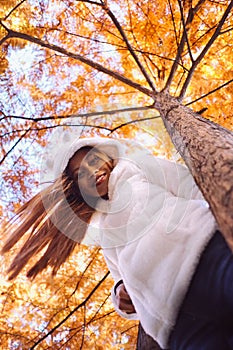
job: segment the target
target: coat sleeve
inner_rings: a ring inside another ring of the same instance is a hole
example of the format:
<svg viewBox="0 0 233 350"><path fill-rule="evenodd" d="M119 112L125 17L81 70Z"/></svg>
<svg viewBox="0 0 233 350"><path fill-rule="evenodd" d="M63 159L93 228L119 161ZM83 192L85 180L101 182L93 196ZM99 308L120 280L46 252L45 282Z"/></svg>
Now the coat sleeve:
<svg viewBox="0 0 233 350"><path fill-rule="evenodd" d="M192 175L187 167L181 164L177 163L164 159L152 156L146 156L143 161L143 168L145 165L146 176L151 182L163 187L166 191L170 192L175 196L186 199L190 199L205 200L201 192L196 184Z"/></svg>
<svg viewBox="0 0 233 350"><path fill-rule="evenodd" d="M128 314L120 310L117 303L116 293L117 285L119 286L121 281L123 282L122 278L116 264L113 263L108 255L108 252L110 252L110 250L109 250L105 252L104 253L105 260L112 276L115 282L113 287L111 291L111 294L112 302L116 312L122 317L127 319L134 320L138 320L137 314L136 313Z"/></svg>

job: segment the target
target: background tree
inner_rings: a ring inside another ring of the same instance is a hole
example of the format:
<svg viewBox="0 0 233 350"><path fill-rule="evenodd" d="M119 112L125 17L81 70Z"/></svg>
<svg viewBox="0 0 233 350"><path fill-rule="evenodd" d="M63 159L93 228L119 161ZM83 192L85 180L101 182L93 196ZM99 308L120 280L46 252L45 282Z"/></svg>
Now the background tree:
<svg viewBox="0 0 233 350"><path fill-rule="evenodd" d="M2 186L2 211L4 216L12 216L11 212L35 192L39 181L37 164L53 128L77 128L86 134L99 134L114 137L128 137L142 141L157 155L173 158L177 156L164 130L160 116L177 149L189 167L209 203L228 242L232 245L233 219L233 191L231 178L233 162L232 119L232 36L233 22L232 11L233 1L190 0L144 1L77 1L67 0L50 2L41 0L36 3L29 1L1 1L0 41L1 47L1 118ZM81 348L102 346L106 349L120 342L125 342L124 348L135 348L135 324L130 323L134 334L130 330L126 337L115 333L114 324L128 328L116 315L106 316L110 311L101 297L107 298L111 281L108 275L97 291L95 287L105 276L102 259L94 258L93 265L97 264L99 275L90 268L86 284L84 275L75 273L80 267L78 262L73 270L68 262L59 279L50 284L46 275L42 277L53 291L62 288L69 290L70 294L64 293L63 305L57 295L57 304L53 298L48 308L41 307L48 296L44 288L41 300L37 292L43 285L40 278L34 290L34 298L29 305L25 302L28 291L17 281L12 284L4 282L2 287L5 315L11 314L14 319L2 318L3 343L9 339L6 330L10 324L15 324L7 345L13 347L16 341L22 347L35 345L45 349L49 343L61 348L65 343L74 349L79 343ZM109 333L109 344L103 345L107 338L103 330L103 324L113 325ZM97 328L92 328L93 315L102 312ZM92 252L79 250L79 256L91 256ZM28 320L29 315L34 316L38 309L36 320ZM22 321L27 325L25 333L22 329ZM84 296L81 303L76 302L80 295ZM204 110L203 117L194 112ZM96 310L91 314L93 299ZM77 287L75 280L80 278L80 282ZM25 321L17 316L24 314ZM71 270L74 275L65 276ZM80 303L80 308L73 312ZM97 279L91 283L93 276Z"/></svg>

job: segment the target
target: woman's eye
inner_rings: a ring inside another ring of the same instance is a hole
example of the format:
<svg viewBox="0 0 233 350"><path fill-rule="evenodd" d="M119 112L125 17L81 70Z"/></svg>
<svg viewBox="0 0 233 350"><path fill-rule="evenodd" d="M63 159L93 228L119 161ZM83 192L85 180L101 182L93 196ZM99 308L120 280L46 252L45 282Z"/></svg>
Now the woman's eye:
<svg viewBox="0 0 233 350"><path fill-rule="evenodd" d="M85 175L85 171L81 170L80 172L79 170L77 177L76 175L76 180L83 178Z"/></svg>
<svg viewBox="0 0 233 350"><path fill-rule="evenodd" d="M89 161L90 166L91 165L95 165L99 160L100 159L97 155L93 155L91 159Z"/></svg>

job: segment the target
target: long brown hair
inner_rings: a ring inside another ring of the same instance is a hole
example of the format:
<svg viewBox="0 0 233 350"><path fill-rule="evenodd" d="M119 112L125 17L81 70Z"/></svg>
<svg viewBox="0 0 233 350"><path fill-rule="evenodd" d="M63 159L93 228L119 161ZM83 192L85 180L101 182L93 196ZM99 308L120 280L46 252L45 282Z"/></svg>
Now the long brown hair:
<svg viewBox="0 0 233 350"><path fill-rule="evenodd" d="M15 278L32 257L35 256L44 249L46 250L37 261L27 272L27 277L34 279L36 275L50 265L52 268L52 275L56 274L60 266L63 264L73 251L78 242L80 243L85 234L87 226L95 209L85 203L77 187L67 172L64 172L60 178L32 198L30 201L23 205L6 227L5 233L10 235L2 249L2 253L7 253L27 232L29 235L19 251L14 258L8 270L9 276L9 280ZM77 218L79 219L77 228Z"/></svg>

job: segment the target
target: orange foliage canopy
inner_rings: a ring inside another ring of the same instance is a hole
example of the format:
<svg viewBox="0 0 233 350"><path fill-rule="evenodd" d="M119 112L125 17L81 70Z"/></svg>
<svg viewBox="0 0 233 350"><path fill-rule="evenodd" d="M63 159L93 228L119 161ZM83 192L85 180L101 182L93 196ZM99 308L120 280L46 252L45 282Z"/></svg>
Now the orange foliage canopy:
<svg viewBox="0 0 233 350"><path fill-rule="evenodd" d="M166 1L124 0L117 1L92 0L78 1L74 0L32 1L2 0L0 11L0 61L1 83L0 100L1 112L0 143L2 172L1 217L6 218L12 215L15 209L34 193L38 191L39 175L39 163L53 128L75 128L87 135L108 135L112 137L126 137L141 141L156 154L170 158L177 157L157 111L151 107L157 93L165 90L197 111L205 109L203 116L229 129L233 129L232 107L233 81L233 63L232 58L233 30L232 1L195 0L191 1L170 0ZM54 282L44 273L32 286L22 275L13 283L9 285L4 276L5 267L2 263L1 292L2 310L0 319L1 347L5 349L14 347L26 349L38 345L40 349L60 349L63 345L70 349L133 349L136 341L136 322L129 322L119 318L113 311L109 296L112 281L109 276L100 283L107 271L100 251L81 247L64 266ZM2 261L8 265L10 255Z"/></svg>

